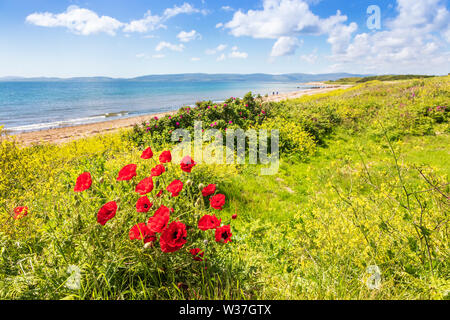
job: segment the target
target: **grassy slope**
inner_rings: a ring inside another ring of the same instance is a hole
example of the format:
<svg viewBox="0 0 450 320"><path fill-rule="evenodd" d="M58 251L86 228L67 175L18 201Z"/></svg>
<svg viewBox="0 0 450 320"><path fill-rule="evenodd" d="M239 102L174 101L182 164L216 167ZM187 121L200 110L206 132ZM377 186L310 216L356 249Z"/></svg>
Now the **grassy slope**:
<svg viewBox="0 0 450 320"><path fill-rule="evenodd" d="M233 196L244 223L237 227L242 243L247 259L261 268L256 276L262 287L258 297L274 299L364 299L371 298L382 299L429 298L431 289L434 284L425 282L413 288L400 282L394 283L391 278L380 290L367 290L364 284L365 264L379 264L383 258L363 262L358 251L358 245L365 242L357 229L353 229L350 222L341 225L352 230L339 230L328 239L323 239L321 247L317 248L312 238L308 239L308 233L330 232L334 219L338 219L338 215L346 213L337 208L340 199L331 184L344 188L350 186L355 176L346 174L363 164L356 146L363 146L365 160L380 171L392 166L392 159L386 144L381 147L364 136L349 137L342 131L328 141L328 147L319 149L318 155L306 163L282 163L278 176L258 176L258 168L251 168L242 175L236 176L229 191ZM450 173L449 153L450 135L446 134L436 137L410 137L400 144L401 161L419 163L437 168L440 174L447 177ZM340 233L347 231L357 244L345 243L346 239L340 239ZM449 288L447 283L438 285L440 295ZM340 253L334 250L336 245L349 245ZM315 226L316 231L306 226ZM311 211L318 215L311 215Z"/></svg>
<svg viewBox="0 0 450 320"><path fill-rule="evenodd" d="M232 223L233 243L211 257L207 271L200 266L160 255L160 250L148 251L127 239L127 233L136 218L132 205L135 199L128 196L124 187L96 189L90 194L72 195L73 182L80 171L89 170L99 179L112 181L123 164L138 161L140 151L119 135L112 135L73 142L61 147L39 147L21 150L6 147L1 155L2 185L14 186L1 190L0 215L0 298L163 299L190 298L210 299L214 298L333 299L407 299L448 297L450 273L448 263L448 209L439 197L429 192L420 193L420 204L426 204L425 216L421 217L425 231L432 230L432 264L430 268L423 236L414 237L415 228L411 222L418 221L418 207L412 203L407 211L402 206L404 198L397 175L399 170L409 191L426 191L429 187L412 166L420 166L428 177L434 177L437 184L447 183L450 172L449 152L450 136L444 124L435 128L438 135L413 135L395 131L396 124L384 124L398 139L391 145L399 159L397 167L387 140L372 129L362 129L367 123L352 127L341 126L325 137L316 154L307 161L282 160L278 175L262 177L259 173L260 166L226 167L197 167L202 180L219 181L219 190L227 195L228 204L218 216L228 223L233 212L239 215ZM375 85L368 91L373 100L355 100L362 91L343 93L349 116L361 117L375 103L391 98L391 87ZM106 229L95 223L95 213L107 197L125 197L130 204ZM80 266L83 272L82 289L73 291L65 287L67 266L73 264ZM369 290L366 285L368 265L378 265L383 279L379 290ZM33 209L27 220L11 221L10 209L25 202ZM293 106L300 107L315 97L290 102ZM176 286L181 282L190 288L182 291ZM399 89L415 84L399 83ZM339 102L340 93L330 100ZM143 166L149 171L151 164ZM354 108L360 103L361 109Z"/></svg>
<svg viewBox="0 0 450 320"><path fill-rule="evenodd" d="M343 78L335 80L328 81L325 83L331 83L329 84L338 83L346 84L353 83L362 83L375 80L384 81L409 80L407 79L419 79L432 77L434 76L422 75L384 75L380 76L358 77Z"/></svg>

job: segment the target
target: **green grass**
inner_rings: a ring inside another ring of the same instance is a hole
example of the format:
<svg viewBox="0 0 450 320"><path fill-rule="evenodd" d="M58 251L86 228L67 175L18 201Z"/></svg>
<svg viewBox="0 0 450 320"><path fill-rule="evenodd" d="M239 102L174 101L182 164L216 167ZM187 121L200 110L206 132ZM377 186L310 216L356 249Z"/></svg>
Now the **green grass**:
<svg viewBox="0 0 450 320"><path fill-rule="evenodd" d="M142 242L128 240L128 230L136 223L146 221L149 215L136 214L134 206L138 196L133 192L135 183L146 176L156 162L139 160L143 144L152 143L142 129L84 139L58 146L45 145L23 148L5 139L0 146L0 299L448 299L450 287L449 214L450 134L447 110L441 111L437 106L449 106L449 77L428 79L403 81L393 84L378 82L361 84L353 88L286 102L256 105L266 111L268 119L262 125L272 127L282 123L288 129L281 133L282 145L280 167L277 175L265 176L260 174L261 165L197 165L191 174L182 174L176 166L169 165L151 195L156 204L163 203L176 209L174 215L193 227L188 234L189 241L181 251L171 254L162 253L158 244L151 248L144 248ZM223 245L215 243L211 232L200 232L194 227L200 215L215 212L224 224L231 224L233 242ZM227 202L223 211L213 211L206 206L196 205L199 183L217 183L218 191L226 195ZM174 178L193 182L192 186L186 186L180 197L157 199L155 193ZM96 214L101 205L110 200L119 201L119 213L103 227L96 222ZM73 187L76 177L83 171L90 171L94 178L93 188L81 194L74 194ZM118 171L127 163L139 164L137 181L118 183L114 180ZM73 290L67 287L68 269L72 264L81 269L81 288ZM378 289L370 289L366 284L370 276L367 267L377 265L381 273L381 283ZM12 220L12 209L21 205L29 205L30 213L24 219ZM206 251L207 262L193 261L188 250L194 246ZM304 139L298 139L301 133L315 140L304 152ZM169 147L156 142L152 145L156 154ZM213 122L214 113L206 115Z"/></svg>
<svg viewBox="0 0 450 320"><path fill-rule="evenodd" d="M345 84L352 83L363 83L376 80L381 81L391 81L402 80L419 79L430 78L435 76L425 75L382 75L380 76L357 77L355 77L343 78L335 80L328 81L326 82L331 84L336 83L343 83L341 84L347 83Z"/></svg>
<svg viewBox="0 0 450 320"><path fill-rule="evenodd" d="M334 187L346 189L357 182L357 171L361 169L363 162L370 163L372 176L393 168L393 160L385 142L382 146L363 135L350 137L344 132L340 132L327 141L328 147L319 149L317 156L306 163L282 163L278 176L258 176L258 168L252 168L235 178L229 188L244 223L235 227L239 232L239 236L246 240L238 244L245 247L246 253L259 271L257 278L261 283L262 288L258 297L268 299L414 299L444 296L449 288L447 264L445 275L440 280L434 279L438 285L424 281L415 285L419 286L413 289L409 283L394 282L392 274L382 275L384 283L380 290L369 290L361 279L365 277L365 265L370 264L382 265L383 258L369 257L367 261L361 260L361 256L357 249L363 238L343 249L342 255L332 249L345 243L339 244L339 235L324 239L319 247L315 242L318 230L325 232L330 230L334 219L343 214L346 220L352 218L340 209L341 201ZM437 168L439 173L448 180L450 169L448 162L449 150L450 136L446 134L438 137L409 138L398 146L401 161ZM366 192L358 191L358 198L363 199ZM343 222L342 226L353 228L352 224ZM358 238L357 230L353 230L351 236ZM389 243L383 244L378 245L389 247ZM337 243L329 242L332 238ZM306 226L317 226L310 229ZM433 139L433 144L428 143Z"/></svg>

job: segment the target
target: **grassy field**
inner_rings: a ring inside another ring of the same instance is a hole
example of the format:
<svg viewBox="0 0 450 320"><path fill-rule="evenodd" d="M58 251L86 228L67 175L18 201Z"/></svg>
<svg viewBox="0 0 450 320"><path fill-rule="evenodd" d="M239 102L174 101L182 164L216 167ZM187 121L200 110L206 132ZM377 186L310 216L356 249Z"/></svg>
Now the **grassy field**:
<svg viewBox="0 0 450 320"><path fill-rule="evenodd" d="M430 78L434 76L422 75L381 75L379 76L356 77L342 78L340 79L327 81L326 83L333 84L337 83L340 84L365 83L365 82L374 81L395 81L400 80L419 79Z"/></svg>
<svg viewBox="0 0 450 320"><path fill-rule="evenodd" d="M450 76L385 83L374 80L349 89L277 103L264 103L249 96L243 99L230 99L216 108L209 102L200 103L194 109L184 108L174 118L153 119L128 131L85 139L58 146L45 145L23 148L4 138L0 148L0 299L450 299L449 217L450 127L449 122ZM261 165L196 165L190 173L182 172L177 163L165 163L166 172L156 178L154 190L147 196L155 203L149 213L137 213L135 203L140 196L134 192L135 187L158 162L159 153L170 148L170 133L179 126L192 130L193 120L200 120L223 131L231 127L280 129L280 168L276 175L260 175ZM170 221L181 220L188 226L187 242L178 252L163 253L157 240L153 246L144 245L142 240L129 240L130 227L148 219L161 204L174 209ZM196 223L203 214L214 214L232 229L231 243L214 242L214 230L199 231ZM198 191L208 184L217 184L217 193L226 195L224 210L214 210ZM103 226L97 223L97 212L107 201L117 201L120 206L116 216ZM184 187L179 197L172 197L165 192L160 199L156 194L174 179L182 180ZM130 162L138 165L137 177L130 181L115 181L119 170ZM73 191L77 176L86 171L92 174L92 187L80 194ZM24 218L14 219L14 207L27 206L30 210ZM140 158L141 152L150 145L156 155L148 161ZM189 251L198 247L205 253L203 261L195 261ZM80 271L79 287L71 286L73 268Z"/></svg>

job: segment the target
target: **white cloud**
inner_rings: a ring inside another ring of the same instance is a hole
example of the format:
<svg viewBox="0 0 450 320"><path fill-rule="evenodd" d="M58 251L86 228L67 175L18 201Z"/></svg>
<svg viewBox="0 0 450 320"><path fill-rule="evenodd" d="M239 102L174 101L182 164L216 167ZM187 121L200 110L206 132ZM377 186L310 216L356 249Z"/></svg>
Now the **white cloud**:
<svg viewBox="0 0 450 320"><path fill-rule="evenodd" d="M338 46L342 44L339 41L349 40L347 34L357 28L356 24L352 24L349 29L343 24L348 18L339 12L327 18L322 18L314 14L310 9L308 3L303 0L263 0L263 10L250 10L246 13L239 10L234 15L232 20L225 24L225 28L230 29L230 33L236 37L245 36L249 36L256 39L278 39L272 50L271 56L287 55L292 53L298 45L292 40L301 35L320 35L332 33L338 27L347 33L345 36L339 37L338 34L334 34L332 46Z"/></svg>
<svg viewBox="0 0 450 320"><path fill-rule="evenodd" d="M347 20L347 16L342 16L339 11L333 16L323 19L311 12L307 3L302 0L263 0L263 10L249 10L246 14L239 10L234 15L232 20L225 24L225 28L230 29L230 33L236 37L243 36L248 36L259 39L277 39L283 36L290 36L306 34L310 34L317 35L325 33L336 24Z"/></svg>
<svg viewBox="0 0 450 320"><path fill-rule="evenodd" d="M45 27L65 27L75 34L86 35L101 33L105 33L111 35L115 35L118 30L122 30L128 33L134 32L143 33L166 27L163 22L180 14L189 14L196 13L207 14L207 11L197 9L187 2L182 5L171 8L167 8L164 12L162 16L156 15L152 15L150 10L145 13L144 18L130 21L128 24L108 16L100 16L92 10L81 8L75 5L69 6L65 12L57 14L47 12L41 13L32 13L26 17L26 22L35 25Z"/></svg>
<svg viewBox="0 0 450 320"><path fill-rule="evenodd" d="M222 61L226 59L226 55L223 53L215 60L220 61Z"/></svg>
<svg viewBox="0 0 450 320"><path fill-rule="evenodd" d="M126 25L123 30L125 32L137 32L142 33L150 31L153 31L160 28L165 28L165 26L161 23L162 21L161 17L160 17L156 15L152 16L150 9L145 15L143 19L138 20L134 20L127 24Z"/></svg>
<svg viewBox="0 0 450 320"><path fill-rule="evenodd" d="M182 31L177 35L177 38L182 42L188 42L194 40L198 40L202 38L200 34L195 30L191 30L190 32Z"/></svg>
<svg viewBox="0 0 450 320"><path fill-rule="evenodd" d="M195 61L200 61L201 59L197 57L193 57L192 56L191 61L197 62Z"/></svg>
<svg viewBox="0 0 450 320"><path fill-rule="evenodd" d="M26 17L26 22L35 25L45 27L65 27L75 34L86 35L104 33L111 35L115 35L118 29L122 28L125 24L109 16L100 16L96 13L90 10L81 8L74 5L73 6L69 6L65 12L59 14L55 14L47 12L43 13L35 13L31 14Z"/></svg>
<svg viewBox="0 0 450 320"><path fill-rule="evenodd" d="M235 11L232 7L228 6L223 6L222 5L221 10L230 12L231 11Z"/></svg>
<svg viewBox="0 0 450 320"><path fill-rule="evenodd" d="M229 54L229 58L237 58L246 59L248 57L248 53L244 52L243 52L234 51Z"/></svg>
<svg viewBox="0 0 450 320"><path fill-rule="evenodd" d="M398 16L386 22L387 29L368 33L358 33L344 45L333 51L332 60L336 62L339 68L357 67L359 72L374 70L378 73L435 73L439 74L446 73L450 66L450 53L448 49L448 34L450 27L450 14L443 1L437 0L397 0L397 7Z"/></svg>
<svg viewBox="0 0 450 320"><path fill-rule="evenodd" d="M188 3L184 3L183 5L179 6L174 6L173 8L169 8L165 10L163 15L163 19L167 20L168 19L176 16L180 14L185 14L200 13L204 14L208 13L206 11L197 9L190 4Z"/></svg>
<svg viewBox="0 0 450 320"><path fill-rule="evenodd" d="M318 58L317 54L313 53L306 55L301 55L300 58L310 64L315 64Z"/></svg>
<svg viewBox="0 0 450 320"><path fill-rule="evenodd" d="M297 38L293 37L289 37L283 36L278 39L274 45L272 49L271 54L272 57L276 57L295 54L296 49L300 46L300 42Z"/></svg>
<svg viewBox="0 0 450 320"><path fill-rule="evenodd" d="M124 29L125 32L146 32L153 31L160 28L167 28L162 22L169 20L169 19L181 14L204 13L204 12L194 7L188 3L184 3L183 5L165 9L165 10L162 16L155 15L151 15L150 9L146 14L144 18L139 20L134 20L127 24Z"/></svg>
<svg viewBox="0 0 450 320"><path fill-rule="evenodd" d="M443 33L442 33L445 40L449 43L450 43L450 26L448 29L443 31Z"/></svg>
<svg viewBox="0 0 450 320"><path fill-rule="evenodd" d="M163 54L156 54L151 56L153 57L151 58L157 59L161 59L165 57L165 55Z"/></svg>
<svg viewBox="0 0 450 320"><path fill-rule="evenodd" d="M146 54L142 53L138 53L140 54L136 54L136 57L140 59L146 58Z"/></svg>
<svg viewBox="0 0 450 320"><path fill-rule="evenodd" d="M327 42L331 44L332 49L333 53L338 53L343 52L350 42L353 34L357 29L357 24L352 22L348 25L340 24L335 25L329 32Z"/></svg>
<svg viewBox="0 0 450 320"><path fill-rule="evenodd" d="M226 59L228 56L228 58L237 59L245 59L248 57L248 53L244 52L240 52L237 46L233 46L231 49L231 52L227 55L224 53L217 57L216 61L222 61ZM207 49L205 53L210 55L218 53L224 51L227 47L227 45L223 44L222 44L217 47L213 49Z"/></svg>
<svg viewBox="0 0 450 320"><path fill-rule="evenodd" d="M397 17L391 21L388 22L388 26L393 29L400 29L419 28L426 32L430 32L443 29L448 28L450 21L450 15L445 6L445 1L437 0L423 0L419 1L405 0L397 0L397 9L399 13Z"/></svg>
<svg viewBox="0 0 450 320"><path fill-rule="evenodd" d="M249 55L245 52L240 52L238 51L238 47L234 46L231 53L230 52L228 56L229 58L233 58L246 59L248 56Z"/></svg>
<svg viewBox="0 0 450 320"><path fill-rule="evenodd" d="M221 28L225 25L222 23L217 23L215 27L217 28Z"/></svg>
<svg viewBox="0 0 450 320"><path fill-rule="evenodd" d="M257 39L277 39L271 51L271 57L283 55L293 54L297 45L294 40L303 35L325 35L331 47L331 54L328 58L334 70L345 70L354 72L399 73L430 73L445 74L450 68L450 14L446 0L397 0L396 6L397 14L394 18L382 20L383 29L364 32L358 30L358 25L354 22L347 22L347 17L339 11L334 15L322 17L314 14L311 10L308 3L316 3L315 1L299 0L263 0L262 9L235 12L232 19L223 26L235 37L247 36ZM312 61L316 59L314 55L304 55L300 58L306 61Z"/></svg>
<svg viewBox="0 0 450 320"><path fill-rule="evenodd" d="M227 45L225 44L219 44L221 45L217 45L219 46L213 49L208 49L204 52L208 55L213 55L226 49Z"/></svg>
<svg viewBox="0 0 450 320"><path fill-rule="evenodd" d="M156 46L155 50L159 52L166 48L170 50L175 51L181 52L184 50L185 46L182 44L173 44L168 42L162 41Z"/></svg>

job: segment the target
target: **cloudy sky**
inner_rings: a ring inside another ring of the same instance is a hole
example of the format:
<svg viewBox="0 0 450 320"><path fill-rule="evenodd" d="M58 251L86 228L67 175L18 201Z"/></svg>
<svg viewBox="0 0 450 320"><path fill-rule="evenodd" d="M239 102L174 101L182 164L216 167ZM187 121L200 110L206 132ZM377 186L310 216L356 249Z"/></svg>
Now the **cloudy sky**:
<svg viewBox="0 0 450 320"><path fill-rule="evenodd" d="M450 5L448 0L350 0L346 1L330 0L180 0L125 0L0 0L0 76L97 76L130 77L148 74L190 73L194 72L217 73L288 73L292 72L313 73L343 72L381 74L396 73L446 74L450 71ZM377 11L368 7L375 4L379 9L380 25L375 24Z"/></svg>

